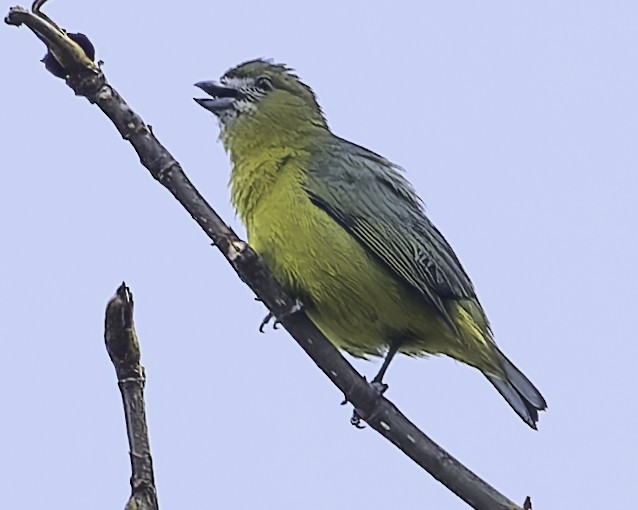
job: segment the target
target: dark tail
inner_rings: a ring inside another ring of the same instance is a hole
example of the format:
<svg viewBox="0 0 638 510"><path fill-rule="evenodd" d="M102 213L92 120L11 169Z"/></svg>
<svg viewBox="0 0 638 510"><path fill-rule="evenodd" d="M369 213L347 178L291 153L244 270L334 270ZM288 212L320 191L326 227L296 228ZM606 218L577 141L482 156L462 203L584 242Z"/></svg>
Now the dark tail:
<svg viewBox="0 0 638 510"><path fill-rule="evenodd" d="M518 370L506 356L497 350L497 355L501 366L505 375L505 379L500 379L495 376L489 375L485 375L488 379L505 399L518 415L532 428L536 429L536 423L538 420L538 411L546 409L547 405L544 398L536 388L522 372Z"/></svg>

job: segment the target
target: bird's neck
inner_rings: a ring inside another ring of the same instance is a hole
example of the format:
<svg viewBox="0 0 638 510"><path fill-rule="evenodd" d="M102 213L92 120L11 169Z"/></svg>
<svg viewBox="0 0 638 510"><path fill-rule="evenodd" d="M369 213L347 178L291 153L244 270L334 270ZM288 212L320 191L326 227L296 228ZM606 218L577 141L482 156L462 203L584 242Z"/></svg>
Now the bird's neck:
<svg viewBox="0 0 638 510"><path fill-rule="evenodd" d="M244 224L248 226L254 212L262 198L272 192L284 170L302 173L304 164L315 146L325 134L325 128L307 127L303 129L271 129L263 128L242 132L235 130L222 134L222 141L230 154L232 169L230 180L231 200Z"/></svg>
<svg viewBox="0 0 638 510"><path fill-rule="evenodd" d="M233 158L233 165L230 180L231 200L243 223L248 227L255 211L263 197L272 192L287 162L292 158L302 158L303 154L288 148L278 147L280 148L271 147L263 151L256 151L249 157Z"/></svg>

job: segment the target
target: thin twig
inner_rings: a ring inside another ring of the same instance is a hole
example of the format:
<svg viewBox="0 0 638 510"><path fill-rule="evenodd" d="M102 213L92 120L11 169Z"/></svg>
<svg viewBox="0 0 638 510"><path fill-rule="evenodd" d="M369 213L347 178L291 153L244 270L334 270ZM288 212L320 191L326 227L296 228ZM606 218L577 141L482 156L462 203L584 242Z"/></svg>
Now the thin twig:
<svg viewBox="0 0 638 510"><path fill-rule="evenodd" d="M105 317L105 341L107 350L116 371L118 384L122 397L129 445L132 475L130 480L132 491L125 510L157 510L158 506L148 434L145 410L144 392L145 378L144 368L140 364L140 349L133 321L133 297L127 285L123 282L107 305Z"/></svg>
<svg viewBox="0 0 638 510"><path fill-rule="evenodd" d="M156 180L169 190L200 226L230 263L243 281L249 286L317 365L344 394L370 426L394 444L424 469L472 507L478 510L523 510L478 477L435 443L412 423L387 398L379 397L376 391L345 359L314 325L303 312L286 314L295 307L295 301L286 295L271 275L258 255L228 227L189 181L179 164L159 142L146 124L128 105L100 72L85 72L67 77L67 82L76 94L82 95L95 104L106 114L124 138L133 146L142 163ZM12 9L6 19L9 24L31 23L23 14L15 20ZM47 42L48 46L67 43L56 39Z"/></svg>

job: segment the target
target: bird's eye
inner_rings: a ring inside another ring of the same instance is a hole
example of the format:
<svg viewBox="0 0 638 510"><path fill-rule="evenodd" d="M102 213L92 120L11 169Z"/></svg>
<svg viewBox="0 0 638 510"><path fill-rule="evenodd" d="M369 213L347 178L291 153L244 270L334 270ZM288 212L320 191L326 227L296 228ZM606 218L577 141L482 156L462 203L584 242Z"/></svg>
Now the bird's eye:
<svg viewBox="0 0 638 510"><path fill-rule="evenodd" d="M262 77L257 78L255 82L255 86L259 89L263 91L269 91L273 89L274 88L270 78L269 78L265 76L260 76Z"/></svg>

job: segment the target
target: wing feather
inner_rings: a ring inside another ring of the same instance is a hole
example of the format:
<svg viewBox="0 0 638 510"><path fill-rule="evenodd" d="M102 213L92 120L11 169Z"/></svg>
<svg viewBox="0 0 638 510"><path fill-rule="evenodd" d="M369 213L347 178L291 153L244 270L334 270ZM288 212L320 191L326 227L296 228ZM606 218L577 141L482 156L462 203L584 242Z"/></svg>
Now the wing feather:
<svg viewBox="0 0 638 510"><path fill-rule="evenodd" d="M456 328L443 302L449 299L476 299L475 292L471 282L449 244L426 216L421 202L411 185L401 174L397 167L384 158L364 148L337 138L328 151L313 154L311 167L308 172L305 188L312 203L321 208L346 230L367 250L409 286L415 289L446 321L455 332Z"/></svg>

